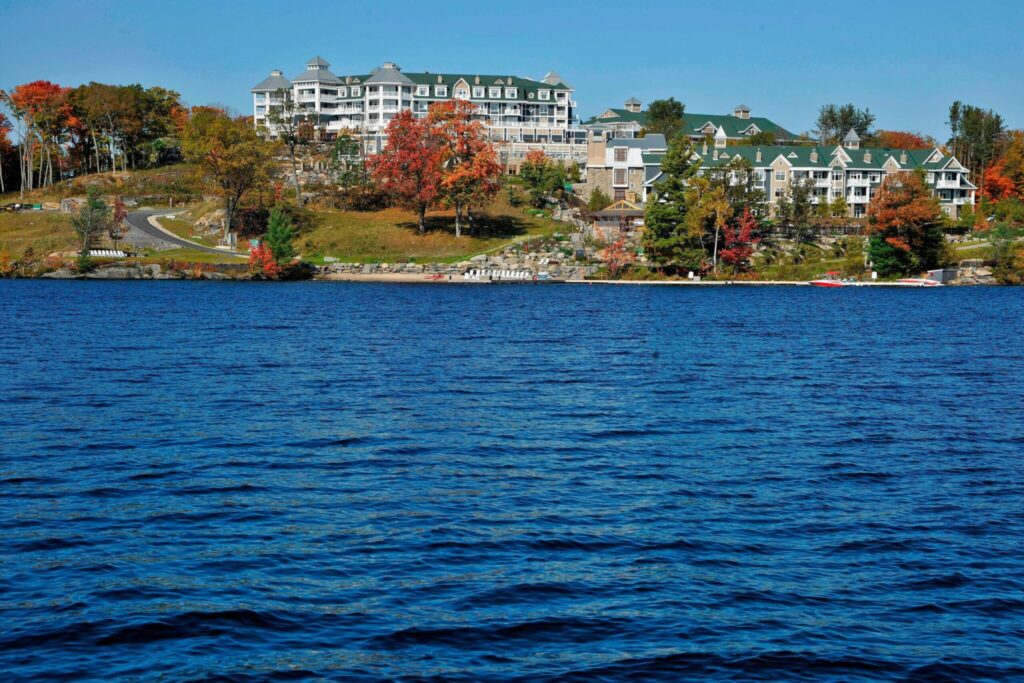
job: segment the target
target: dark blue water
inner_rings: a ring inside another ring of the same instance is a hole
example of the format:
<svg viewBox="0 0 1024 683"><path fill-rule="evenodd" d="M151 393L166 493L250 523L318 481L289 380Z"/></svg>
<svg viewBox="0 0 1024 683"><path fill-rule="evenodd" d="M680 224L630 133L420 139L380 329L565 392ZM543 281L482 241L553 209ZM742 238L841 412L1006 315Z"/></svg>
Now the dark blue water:
<svg viewBox="0 0 1024 683"><path fill-rule="evenodd" d="M10 679L445 680L1006 680L1024 675L1024 289L860 290L442 286L0 281L0 670Z"/></svg>

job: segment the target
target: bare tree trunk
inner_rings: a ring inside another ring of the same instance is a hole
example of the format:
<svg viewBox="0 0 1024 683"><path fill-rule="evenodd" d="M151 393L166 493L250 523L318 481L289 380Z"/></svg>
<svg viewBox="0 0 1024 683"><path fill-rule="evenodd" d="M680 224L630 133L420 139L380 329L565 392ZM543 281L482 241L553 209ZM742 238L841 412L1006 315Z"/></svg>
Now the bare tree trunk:
<svg viewBox="0 0 1024 683"><path fill-rule="evenodd" d="M456 238L461 237L461 217L463 208L462 206L462 202L456 200L455 207L455 228Z"/></svg>
<svg viewBox="0 0 1024 683"><path fill-rule="evenodd" d="M298 178L295 151L295 145L289 145L290 158L291 162L292 178L296 194L296 201L300 206L303 204L300 185Z"/></svg>
<svg viewBox="0 0 1024 683"><path fill-rule="evenodd" d="M3 161L2 154L0 154L0 194L4 194L5 190L3 174Z"/></svg>
<svg viewBox="0 0 1024 683"><path fill-rule="evenodd" d="M426 203L421 202L419 205L418 214L418 231L420 235L425 234L425 221Z"/></svg>
<svg viewBox="0 0 1024 683"><path fill-rule="evenodd" d="M713 254L713 272L717 273L717 253L719 240L719 236L720 228L716 223L715 232L715 236Z"/></svg>

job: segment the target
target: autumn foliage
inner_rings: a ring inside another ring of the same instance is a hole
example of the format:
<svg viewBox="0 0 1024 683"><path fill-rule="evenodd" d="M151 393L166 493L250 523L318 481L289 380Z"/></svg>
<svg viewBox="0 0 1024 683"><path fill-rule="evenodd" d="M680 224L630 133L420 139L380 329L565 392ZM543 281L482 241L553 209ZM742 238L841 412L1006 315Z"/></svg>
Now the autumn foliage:
<svg viewBox="0 0 1024 683"><path fill-rule="evenodd" d="M410 110L399 113L387 126L388 144L382 152L367 161L373 177L404 206L417 212L420 233L425 232L425 214L428 208L441 203L456 209L456 234L460 236L462 217L472 206L485 203L498 191L501 169L494 146L487 140L483 124L473 119L474 106L460 99L436 104L430 108L426 117L418 118Z"/></svg>
<svg viewBox="0 0 1024 683"><path fill-rule="evenodd" d="M444 152L439 140L434 136L430 121L425 118L418 118L409 110L404 110L395 116L386 128L388 143L384 150L368 160L369 169L374 178L405 207L417 212L419 233L425 233L425 215L428 208L436 202L440 193Z"/></svg>
<svg viewBox="0 0 1024 683"><path fill-rule="evenodd" d="M253 277L260 279L277 279L281 273L281 266L279 266L269 246L261 243L261 244L252 248L249 255L249 269Z"/></svg>
<svg viewBox="0 0 1024 683"><path fill-rule="evenodd" d="M902 172L886 177L868 206L869 223L867 231L871 237L869 252L880 272L884 274L904 274L938 265L943 238L940 226L942 213L937 200L931 193L918 173Z"/></svg>
<svg viewBox="0 0 1024 683"><path fill-rule="evenodd" d="M982 186L984 197L990 201L998 201L1018 196L1018 189L1013 179L1006 175L1005 161L1001 160L984 170Z"/></svg>
<svg viewBox="0 0 1024 683"><path fill-rule="evenodd" d="M937 146L935 140L928 136L918 133L903 131L877 130L873 133L875 146L893 149L910 150L914 150L933 149Z"/></svg>
<svg viewBox="0 0 1024 683"><path fill-rule="evenodd" d="M618 240L605 248L599 253L599 257L604 261L610 278L616 278L622 269L635 261L636 256L634 251L627 248L625 237L620 237Z"/></svg>
<svg viewBox="0 0 1024 683"><path fill-rule="evenodd" d="M724 248L720 251L719 256L723 262L733 267L736 272L744 272L750 269L750 259L753 254L754 245L761 240L753 234L758 224L757 220L746 206L743 213L734 223L730 222L723 227L724 239Z"/></svg>

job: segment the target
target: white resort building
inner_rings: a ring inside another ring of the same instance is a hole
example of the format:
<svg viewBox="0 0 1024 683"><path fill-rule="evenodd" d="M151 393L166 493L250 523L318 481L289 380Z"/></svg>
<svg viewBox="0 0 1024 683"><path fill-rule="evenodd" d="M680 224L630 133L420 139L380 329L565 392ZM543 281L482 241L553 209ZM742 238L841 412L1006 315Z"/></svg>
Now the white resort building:
<svg viewBox="0 0 1024 683"><path fill-rule="evenodd" d="M907 150L860 147L860 137L851 129L840 146L771 146L729 145L726 131L719 129L712 145L704 142L694 150L694 157L701 160L701 173L739 162L753 169L754 187L765 192L772 215L780 199L790 196L791 188L797 184L810 187L811 204L833 203L841 197L845 200L849 217L859 218L865 215L870 201L887 175L903 171L922 170L928 186L944 211L954 219L959 217L964 206L974 207L977 187L969 181L969 172L957 159L937 148L930 150ZM642 196L646 198L661 177L660 165L663 153L642 154L642 166L646 175Z"/></svg>
<svg viewBox="0 0 1024 683"><path fill-rule="evenodd" d="M325 60L317 56L307 64L305 70L289 80L278 69L252 89L254 125L275 135L267 116L271 109L282 105L281 90L290 91L299 115L311 121L325 138L331 138L345 130L380 142L386 125L401 111L410 110L422 118L431 104L452 99L461 99L475 104L475 117L484 124L506 163L513 163L532 149L541 149L554 158L585 160L587 132L578 127L572 88L554 71L537 80L508 75L480 74L438 74L427 72L405 72L389 61L368 73L340 76L333 74Z"/></svg>

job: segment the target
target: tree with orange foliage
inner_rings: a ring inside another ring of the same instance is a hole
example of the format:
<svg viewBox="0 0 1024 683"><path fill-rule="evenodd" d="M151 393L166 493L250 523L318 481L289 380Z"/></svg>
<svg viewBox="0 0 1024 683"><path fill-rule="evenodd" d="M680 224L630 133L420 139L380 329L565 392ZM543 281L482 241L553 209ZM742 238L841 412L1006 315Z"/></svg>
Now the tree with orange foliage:
<svg viewBox="0 0 1024 683"><path fill-rule="evenodd" d="M984 170L982 184L984 197L989 201L996 202L1005 199L1012 198L1017 195L1017 188L1013 180L1005 174L1005 160L1000 160Z"/></svg>
<svg viewBox="0 0 1024 683"><path fill-rule="evenodd" d="M445 203L455 209L455 228L457 237L461 236L461 222L464 209L472 225L471 207L491 201L498 191L501 169L494 146L486 139L486 132L481 122L472 120L474 105L462 100L451 100L432 106L428 113L428 120L442 148L442 158L441 195Z"/></svg>
<svg viewBox="0 0 1024 683"><path fill-rule="evenodd" d="M425 216L427 209L437 201L441 188L444 149L428 118L416 118L410 110L404 110L395 116L385 129L388 140L385 149L369 159L368 164L373 178L388 192L392 194L406 207L417 212L419 234L425 233Z"/></svg>
<svg viewBox="0 0 1024 683"><path fill-rule="evenodd" d="M941 229L942 212L937 200L928 189L920 172L902 172L887 176L868 206L869 223L867 231L870 236L868 252L875 269L884 276L908 274L938 266L944 239Z"/></svg>
<svg viewBox="0 0 1024 683"><path fill-rule="evenodd" d="M625 237L621 237L616 241L599 252L599 257L604 261L611 279L615 279L623 268L634 262L636 257L635 252L627 248Z"/></svg>
<svg viewBox="0 0 1024 683"><path fill-rule="evenodd" d="M893 149L914 150L933 149L937 147L936 141L929 136L919 133L904 131L877 130L872 134L874 146Z"/></svg>
<svg viewBox="0 0 1024 683"><path fill-rule="evenodd" d="M281 267L277 262L273 254L271 248L267 245L263 243L251 248L249 256L249 269L254 278L261 279L268 279L273 280L279 278L281 271Z"/></svg>
<svg viewBox="0 0 1024 683"><path fill-rule="evenodd" d="M4 101L20 124L21 145L21 191L34 188L37 178L40 185L53 183L53 152L60 154L60 140L72 114L66 95L67 89L48 81L39 80L17 86L9 93L5 94ZM37 147L39 152L37 170L35 164Z"/></svg>

